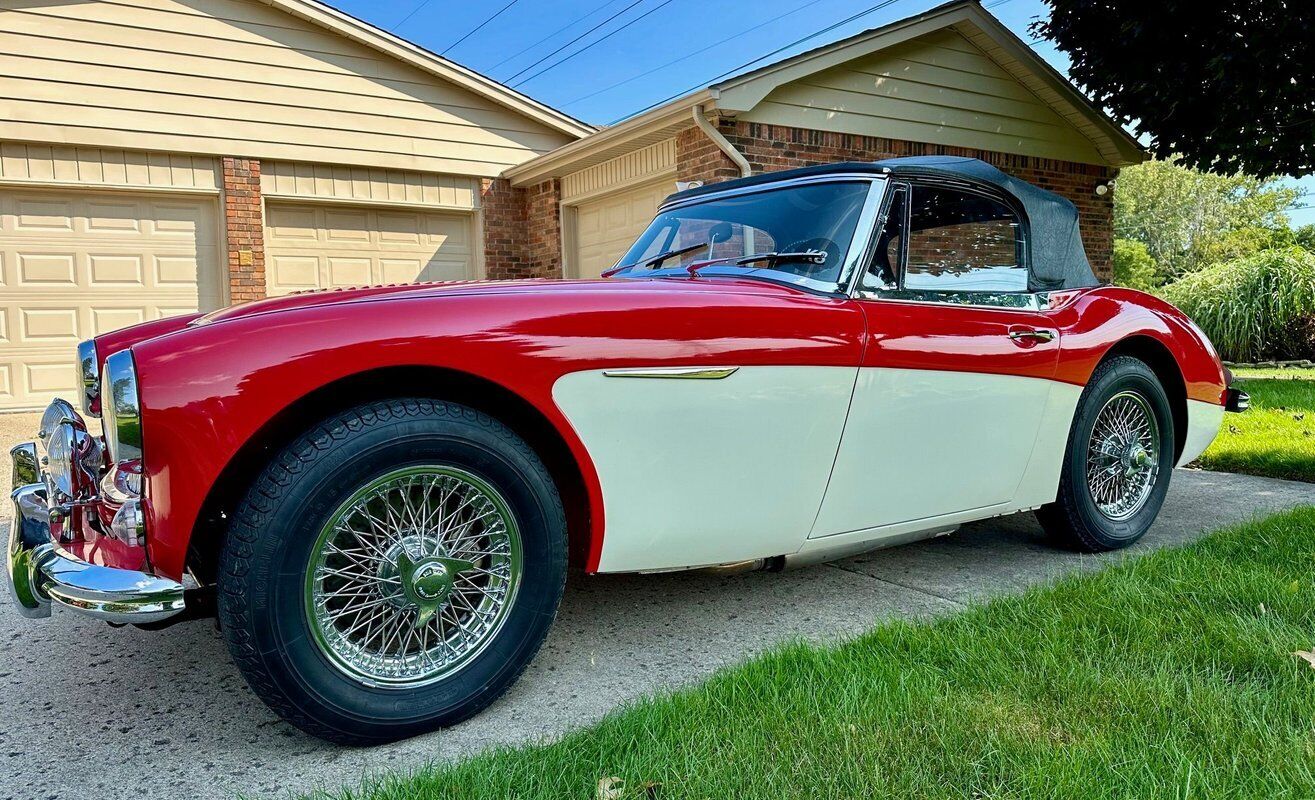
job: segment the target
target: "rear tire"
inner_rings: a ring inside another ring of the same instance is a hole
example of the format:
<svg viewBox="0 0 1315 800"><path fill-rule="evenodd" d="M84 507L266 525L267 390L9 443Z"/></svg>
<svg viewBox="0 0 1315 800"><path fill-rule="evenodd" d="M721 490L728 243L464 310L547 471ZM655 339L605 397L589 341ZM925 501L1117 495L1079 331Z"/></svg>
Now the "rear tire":
<svg viewBox="0 0 1315 800"><path fill-rule="evenodd" d="M1059 545L1085 552L1103 552L1127 547L1139 540L1155 520L1166 496L1174 461L1173 418L1167 396L1155 373L1142 360L1121 355L1100 364L1082 393L1067 444L1056 502L1037 510L1036 515L1046 533Z"/></svg>
<svg viewBox="0 0 1315 800"><path fill-rule="evenodd" d="M485 414L460 405L427 399L402 399L364 404L316 425L275 457L257 478L235 514L220 558L219 617L231 654L251 688L282 718L312 735L341 743L370 744L400 739L460 722L485 708L513 684L541 646L557 610L566 574L566 524L561 502L550 474L533 450L510 429Z"/></svg>

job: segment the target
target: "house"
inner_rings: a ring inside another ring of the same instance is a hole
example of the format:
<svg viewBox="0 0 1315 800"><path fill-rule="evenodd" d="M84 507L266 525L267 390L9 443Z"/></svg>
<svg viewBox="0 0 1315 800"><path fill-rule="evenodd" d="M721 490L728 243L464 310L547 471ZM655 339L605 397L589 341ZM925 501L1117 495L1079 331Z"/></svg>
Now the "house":
<svg viewBox="0 0 1315 800"><path fill-rule="evenodd" d="M0 0L0 410L38 407L73 390L72 351L77 340L143 320L300 290L371 283L476 278L595 276L613 263L678 182L704 182L827 161L939 152L975 155L1077 202L1089 253L1099 272L1109 275L1111 195L1097 193L1122 166L1142 160L1141 148L973 0L964 0L708 86L600 131L410 43L312 0Z"/></svg>
<svg viewBox="0 0 1315 800"><path fill-rule="evenodd" d="M519 193L521 208L512 213L485 209L489 225L523 215L533 236L520 240L519 272L543 276L592 277L611 266L652 217L660 201L681 182L713 182L738 176L845 160L868 161L898 156L944 154L978 157L1011 174L1065 196L1078 206L1086 250L1098 276L1111 277L1112 193L1107 189L1120 167L1145 160L1141 146L975 1L962 0L717 82L507 170L505 187Z"/></svg>
<svg viewBox="0 0 1315 800"><path fill-rule="evenodd" d="M38 407L74 388L70 356L77 341L101 332L161 316L299 290L366 283L481 277L483 273L481 187L509 167L578 139L593 128L477 74L317 2L306 0L0 0L0 409Z"/></svg>

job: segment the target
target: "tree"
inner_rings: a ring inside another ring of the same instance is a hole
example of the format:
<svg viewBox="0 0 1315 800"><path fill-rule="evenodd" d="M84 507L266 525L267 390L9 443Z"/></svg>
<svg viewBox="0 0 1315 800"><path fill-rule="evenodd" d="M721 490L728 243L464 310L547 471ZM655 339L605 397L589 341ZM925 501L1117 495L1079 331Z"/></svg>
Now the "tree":
<svg viewBox="0 0 1315 800"><path fill-rule="evenodd" d="M1086 90L1096 104L1149 137L1150 150L1160 159L1179 154L1186 165L1223 174L1243 172L1263 177L1282 175L1301 176L1315 171L1315 2L1302 0L1045 0L1051 11L1049 18L1033 23L1032 32L1051 41L1072 60L1069 74Z"/></svg>
<svg viewBox="0 0 1315 800"><path fill-rule="evenodd" d="M1294 232L1294 241L1298 245L1315 254L1315 223L1311 223L1297 228Z"/></svg>
<svg viewBox="0 0 1315 800"><path fill-rule="evenodd" d="M1139 241L1115 238L1113 248L1113 279L1115 285L1150 292L1159 285L1161 281L1155 261L1150 255L1145 244Z"/></svg>
<svg viewBox="0 0 1315 800"><path fill-rule="evenodd" d="M1122 169L1115 184L1114 227L1115 237L1144 243L1162 279L1172 279L1217 261L1241 257L1265 249L1293 242L1286 212L1301 196L1300 189L1239 174L1224 176L1186 168L1171 160L1153 161Z"/></svg>

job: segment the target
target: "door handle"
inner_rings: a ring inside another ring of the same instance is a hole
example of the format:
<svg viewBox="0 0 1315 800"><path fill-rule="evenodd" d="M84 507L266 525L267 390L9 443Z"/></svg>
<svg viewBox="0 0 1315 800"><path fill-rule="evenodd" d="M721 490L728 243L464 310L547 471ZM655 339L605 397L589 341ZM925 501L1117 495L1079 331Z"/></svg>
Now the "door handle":
<svg viewBox="0 0 1315 800"><path fill-rule="evenodd" d="M1010 339L1016 342L1050 342L1054 340L1056 335L1053 331L1042 329L1020 329L1010 331L1008 335Z"/></svg>

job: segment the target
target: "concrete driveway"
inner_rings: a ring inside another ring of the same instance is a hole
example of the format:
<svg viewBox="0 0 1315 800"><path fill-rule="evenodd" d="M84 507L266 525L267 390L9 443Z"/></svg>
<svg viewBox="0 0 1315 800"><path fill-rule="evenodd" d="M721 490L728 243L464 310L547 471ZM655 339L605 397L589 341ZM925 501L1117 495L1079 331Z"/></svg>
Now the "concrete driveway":
<svg viewBox="0 0 1315 800"><path fill-rule="evenodd" d="M477 718L452 729L388 746L356 750L321 743L282 723L249 693L211 622L193 622L155 633L110 627L58 610L49 621L27 621L16 615L6 592L0 602L0 696L4 697L0 742L0 798L122 798L134 791L199 800L243 794L266 795L356 784L371 772L414 768L433 760L466 756L495 744L536 740L587 724L628 699L695 681L793 637L824 641L861 632L882 620L953 612L972 599L1021 589L1056 575L1111 563L1125 554L1092 557L1057 551L1044 546L1030 514L968 525L953 536L789 573L722 577L695 573L581 578L570 581L559 619L544 649L511 693ZM1132 554L1192 541L1204 531L1315 499L1315 489L1306 484L1179 470L1159 523Z"/></svg>

